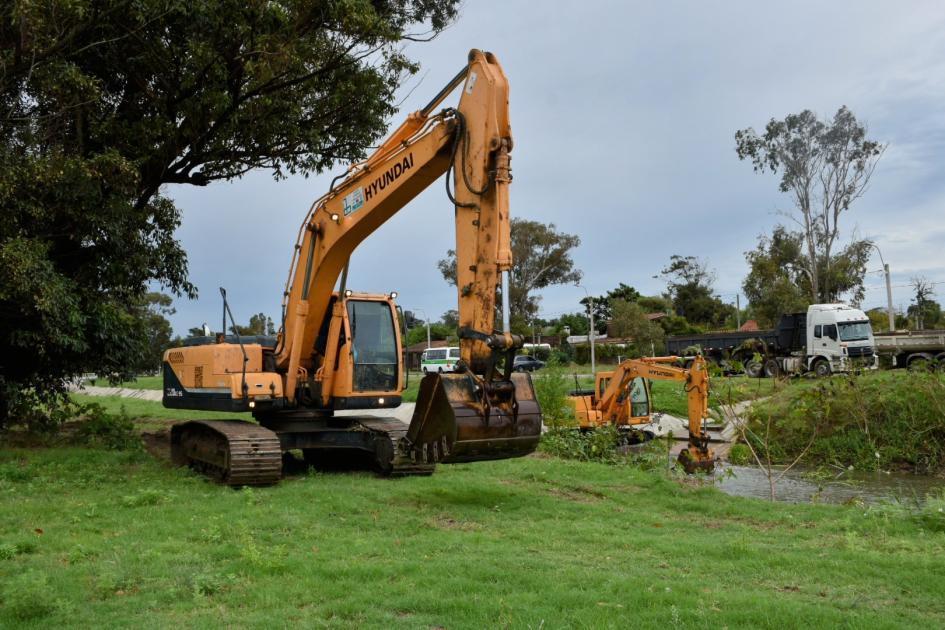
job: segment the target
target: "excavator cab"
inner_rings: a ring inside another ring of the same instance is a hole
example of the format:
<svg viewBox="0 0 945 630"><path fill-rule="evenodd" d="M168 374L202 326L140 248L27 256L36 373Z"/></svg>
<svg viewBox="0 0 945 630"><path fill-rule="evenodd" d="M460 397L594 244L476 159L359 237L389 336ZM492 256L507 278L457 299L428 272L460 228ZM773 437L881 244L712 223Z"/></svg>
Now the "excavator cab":
<svg viewBox="0 0 945 630"><path fill-rule="evenodd" d="M317 407L331 409L360 409L397 407L400 403L404 380L401 342L395 294L384 295L348 292L335 296L315 345L315 353L321 356L320 366L310 378L307 385Z"/></svg>
<svg viewBox="0 0 945 630"><path fill-rule="evenodd" d="M618 426L629 426L645 424L651 422L650 385L647 379L640 377L633 378L618 397L616 418L604 418L603 413L599 408L599 404L613 377L613 372L599 372L596 377L595 388L591 390L575 390L569 393L569 401L574 409L575 416L581 429L590 429L612 421Z"/></svg>

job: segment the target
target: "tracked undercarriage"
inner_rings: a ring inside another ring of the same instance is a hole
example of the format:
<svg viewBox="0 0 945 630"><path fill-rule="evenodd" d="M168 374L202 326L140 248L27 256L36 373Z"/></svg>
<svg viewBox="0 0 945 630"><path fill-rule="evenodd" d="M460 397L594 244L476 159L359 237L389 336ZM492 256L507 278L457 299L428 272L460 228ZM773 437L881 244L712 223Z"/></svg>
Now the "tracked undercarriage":
<svg viewBox="0 0 945 630"><path fill-rule="evenodd" d="M175 464L190 467L221 483L232 486L263 486L276 484L282 477L283 452L295 449L302 450L308 463L331 466L333 462L351 463L360 457L381 475L395 477L431 475L436 463L412 456L404 441L409 426L395 418L365 417L330 417L305 416L266 422L269 428L251 422L235 420L192 421L173 426L171 434L171 456Z"/></svg>

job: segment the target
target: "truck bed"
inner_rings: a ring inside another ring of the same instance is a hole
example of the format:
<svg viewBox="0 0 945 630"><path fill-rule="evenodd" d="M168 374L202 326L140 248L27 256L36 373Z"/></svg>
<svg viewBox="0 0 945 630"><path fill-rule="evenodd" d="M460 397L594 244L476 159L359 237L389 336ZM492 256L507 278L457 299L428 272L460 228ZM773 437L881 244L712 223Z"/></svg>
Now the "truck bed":
<svg viewBox="0 0 945 630"><path fill-rule="evenodd" d="M683 354L686 348L697 345L705 352L728 350L739 347L748 340L761 340L768 344L773 344L777 342L777 330L771 329L767 330L745 331L722 331L690 335L679 335L667 337L665 341L668 354L679 355Z"/></svg>
<svg viewBox="0 0 945 630"><path fill-rule="evenodd" d="M888 333L874 334L875 341L877 349L880 353L895 354L906 352L931 352L935 353L945 351L945 330L928 330L926 331L907 331Z"/></svg>

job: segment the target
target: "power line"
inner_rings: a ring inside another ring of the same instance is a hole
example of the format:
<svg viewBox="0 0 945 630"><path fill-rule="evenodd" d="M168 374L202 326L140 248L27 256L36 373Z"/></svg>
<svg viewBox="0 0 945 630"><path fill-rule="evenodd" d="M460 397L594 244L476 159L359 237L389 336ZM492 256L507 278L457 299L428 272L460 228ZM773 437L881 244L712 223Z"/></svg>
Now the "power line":
<svg viewBox="0 0 945 630"><path fill-rule="evenodd" d="M864 287L864 290L884 290L886 289L885 285L876 285ZM903 284L899 285L891 285L891 288L911 288L914 286L911 284ZM941 281L937 282L927 283L932 286L938 285L945 284L945 281Z"/></svg>

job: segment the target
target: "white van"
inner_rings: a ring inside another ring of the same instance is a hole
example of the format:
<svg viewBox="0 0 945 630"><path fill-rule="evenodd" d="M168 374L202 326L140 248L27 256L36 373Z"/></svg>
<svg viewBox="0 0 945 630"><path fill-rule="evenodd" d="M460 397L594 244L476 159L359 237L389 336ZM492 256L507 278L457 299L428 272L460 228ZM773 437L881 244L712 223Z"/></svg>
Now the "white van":
<svg viewBox="0 0 945 630"><path fill-rule="evenodd" d="M433 372L453 372L456 363L460 360L460 351L459 347L445 347L441 348L428 348L422 352L420 368L424 373Z"/></svg>

